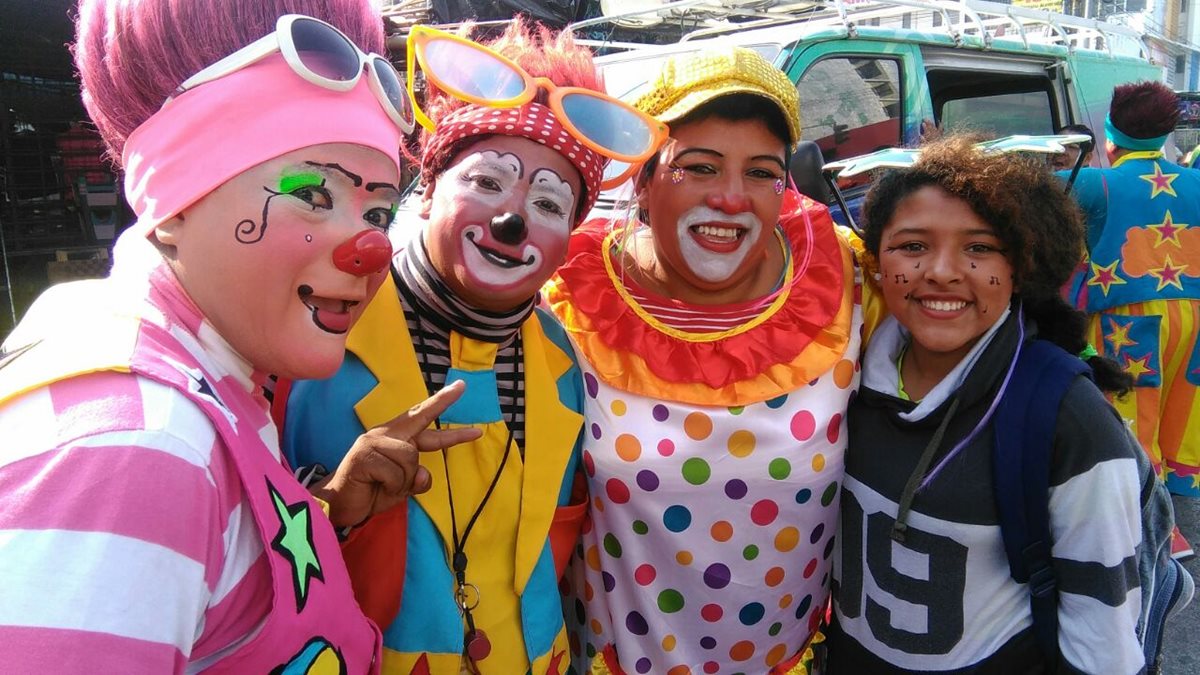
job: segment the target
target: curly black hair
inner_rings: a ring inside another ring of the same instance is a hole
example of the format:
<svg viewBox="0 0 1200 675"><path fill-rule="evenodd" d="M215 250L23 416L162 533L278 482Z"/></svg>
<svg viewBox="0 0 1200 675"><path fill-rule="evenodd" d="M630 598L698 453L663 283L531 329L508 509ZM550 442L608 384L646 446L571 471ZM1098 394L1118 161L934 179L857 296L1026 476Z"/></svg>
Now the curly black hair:
<svg viewBox="0 0 1200 675"><path fill-rule="evenodd" d="M1064 301L1059 292L1079 264L1084 250L1084 219L1073 199L1065 192L1063 184L1046 169L1045 164L1027 156L1010 153L987 153L976 147L977 137L969 135L950 135L922 146L921 156L911 168L889 172L875 184L867 196L863 209L864 239L867 250L878 257L883 231L901 201L923 187L935 186L967 203L980 218L991 225L1005 245L1014 276L1014 302L1022 302L1026 315L1036 322L1039 337L1051 341L1074 355L1086 349L1087 316ZM1125 394L1132 386L1132 379L1114 362L1099 356L1088 360L1100 389Z"/></svg>

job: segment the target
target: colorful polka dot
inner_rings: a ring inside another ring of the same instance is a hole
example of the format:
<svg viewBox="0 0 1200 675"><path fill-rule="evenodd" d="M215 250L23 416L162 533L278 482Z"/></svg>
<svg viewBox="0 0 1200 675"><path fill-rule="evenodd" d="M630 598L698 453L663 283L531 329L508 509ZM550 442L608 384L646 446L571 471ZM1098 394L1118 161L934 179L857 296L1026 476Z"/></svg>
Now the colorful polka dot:
<svg viewBox="0 0 1200 675"><path fill-rule="evenodd" d="M667 671L667 675L692 675L689 667L685 665L676 665Z"/></svg>
<svg viewBox="0 0 1200 675"><path fill-rule="evenodd" d="M812 457L811 465L814 472L821 472L825 467L826 462L825 457L822 453L817 453Z"/></svg>
<svg viewBox="0 0 1200 675"><path fill-rule="evenodd" d="M645 618L639 612L633 611L626 615L625 626L632 634L642 636L648 633L649 627Z"/></svg>
<svg viewBox="0 0 1200 675"><path fill-rule="evenodd" d="M786 402L788 398L787 393L769 400L765 403L768 408L773 409L778 409L783 406Z"/></svg>
<svg viewBox="0 0 1200 675"><path fill-rule="evenodd" d="M619 417L625 415L627 410L627 406L625 402L616 398L611 404L610 407L614 415Z"/></svg>
<svg viewBox="0 0 1200 675"><path fill-rule="evenodd" d="M656 404L652 410L652 415L653 419L659 422L663 422L667 420L669 416L668 408L664 405L660 404Z"/></svg>
<svg viewBox="0 0 1200 675"><path fill-rule="evenodd" d="M727 408L731 415L739 415L745 410L744 406L734 406Z"/></svg>
<svg viewBox="0 0 1200 675"><path fill-rule="evenodd" d="M638 472L636 479L638 486L647 492L652 492L658 488L660 483L658 476L651 470L645 469Z"/></svg>
<svg viewBox="0 0 1200 675"><path fill-rule="evenodd" d="M639 585L646 586L652 583L657 576L655 568L649 564L642 564L635 569L634 578Z"/></svg>
<svg viewBox="0 0 1200 675"><path fill-rule="evenodd" d="M787 478L791 472L791 464L786 458L776 458L771 461L768 467L768 472L771 477L776 480L782 480Z"/></svg>
<svg viewBox="0 0 1200 675"><path fill-rule="evenodd" d="M595 546L591 546L587 551L586 556L585 556L588 567L597 572L601 570L599 555L599 549Z"/></svg>
<svg viewBox="0 0 1200 675"><path fill-rule="evenodd" d="M708 480L711 475L711 469L708 463L704 459L697 457L693 457L686 460L681 467L681 472L684 479L689 483L697 486L702 485Z"/></svg>
<svg viewBox="0 0 1200 675"><path fill-rule="evenodd" d="M603 541L603 545L606 552L614 558L620 558L622 554L622 548L620 542L611 532L605 535Z"/></svg>
<svg viewBox="0 0 1200 675"><path fill-rule="evenodd" d="M723 610L721 606L715 603L711 603L703 606L700 611L701 616L706 622L714 623L720 620L723 616Z"/></svg>
<svg viewBox="0 0 1200 675"><path fill-rule="evenodd" d="M697 441L703 440L707 438L711 435L713 428L712 420L704 413L696 411L687 415L684 421L684 430L688 437Z"/></svg>
<svg viewBox="0 0 1200 675"><path fill-rule="evenodd" d="M776 535L774 541L774 545L777 551L785 553L792 551L797 546L800 536L799 529L789 526L780 530Z"/></svg>
<svg viewBox="0 0 1200 675"><path fill-rule="evenodd" d="M629 462L635 461L641 456L642 448L640 442L635 435L627 434L620 434L615 441L615 450L618 456L623 460Z"/></svg>
<svg viewBox="0 0 1200 675"><path fill-rule="evenodd" d="M830 444L836 444L840 434L840 428L842 420L842 413L835 413L831 418L828 424L826 433L827 439Z"/></svg>
<svg viewBox="0 0 1200 675"><path fill-rule="evenodd" d="M793 600L793 596L789 593L790 594L784 594L780 599L778 604L780 609L785 609L790 606L790 605Z"/></svg>
<svg viewBox="0 0 1200 675"><path fill-rule="evenodd" d="M648 657L640 657L635 664L635 670L640 674L648 673L652 668L652 663Z"/></svg>
<svg viewBox="0 0 1200 675"><path fill-rule="evenodd" d="M595 477L595 469L594 460L591 453L585 449L583 452L583 462L585 471L589 477Z"/></svg>
<svg viewBox="0 0 1200 675"><path fill-rule="evenodd" d="M817 568L818 564L818 560L813 557L805 567L803 573L804 578L811 578L815 572Z"/></svg>
<svg viewBox="0 0 1200 675"><path fill-rule="evenodd" d="M674 443L668 439L661 439L657 446L658 451L661 456L668 457L674 453L675 449Z"/></svg>
<svg viewBox="0 0 1200 675"><path fill-rule="evenodd" d="M584 376L586 390L589 397L595 399L598 394L599 383L592 373L585 373Z"/></svg>
<svg viewBox="0 0 1200 675"><path fill-rule="evenodd" d="M813 435L816 428L816 424L814 416L807 410L801 410L794 415L791 421L791 433L798 441L808 441Z"/></svg>
<svg viewBox="0 0 1200 675"><path fill-rule="evenodd" d="M708 661L704 663L703 668L704 672L711 675L719 672L720 666L718 662L712 661Z"/></svg>
<svg viewBox="0 0 1200 675"><path fill-rule="evenodd" d="M833 380L837 387L841 389L845 389L849 387L852 381L855 370L854 362L842 358L835 366L833 370Z"/></svg>
<svg viewBox="0 0 1200 675"><path fill-rule="evenodd" d="M772 667L778 664L787 654L787 644L777 644L775 647L771 648L766 657L765 662L768 667Z"/></svg>
<svg viewBox="0 0 1200 675"><path fill-rule="evenodd" d="M592 436L595 440L599 440L602 436L602 432L601 428L597 423L593 423L590 428Z"/></svg>
<svg viewBox="0 0 1200 675"><path fill-rule="evenodd" d="M832 502L838 491L838 484L836 481L829 484L823 492L821 498L821 502L822 506L829 506Z"/></svg>
<svg viewBox="0 0 1200 675"><path fill-rule="evenodd" d="M665 510L663 516L663 522L665 527L669 530L677 533L682 532L690 526L692 519L691 513L684 505L673 505Z"/></svg>
<svg viewBox="0 0 1200 675"><path fill-rule="evenodd" d="M663 638L662 643L663 650L668 652L673 651L677 643L675 636L669 634Z"/></svg>
<svg viewBox="0 0 1200 675"><path fill-rule="evenodd" d="M615 589L616 583L615 576L606 571L602 573L602 584L607 594L610 593Z"/></svg>
<svg viewBox="0 0 1200 675"><path fill-rule="evenodd" d="M707 568L703 575L703 580L706 586L712 589L717 590L724 588L730 583L731 577L730 569L725 565L721 563L714 563Z"/></svg>
<svg viewBox="0 0 1200 675"><path fill-rule="evenodd" d="M742 554L744 559L748 561L751 561L757 558L759 554L759 550L758 546L752 544L746 546L743 550Z"/></svg>
<svg viewBox="0 0 1200 675"><path fill-rule="evenodd" d="M744 497L748 492L748 487L746 483L739 479L731 479L725 484L724 489L725 494L731 499L738 500Z"/></svg>
<svg viewBox="0 0 1200 675"><path fill-rule="evenodd" d="M648 525L643 521L639 520L635 520L631 525L632 530L637 534L644 535L648 533Z"/></svg>
<svg viewBox="0 0 1200 675"><path fill-rule="evenodd" d="M730 454L736 457L743 458L747 457L753 453L756 443L756 438L754 434L747 430L738 430L731 434L727 442L727 447Z"/></svg>
<svg viewBox="0 0 1200 675"><path fill-rule="evenodd" d="M658 594L657 601L658 607L662 612L670 614L680 611L684 607L685 603L683 595L678 591L674 589L665 589Z"/></svg>
<svg viewBox="0 0 1200 675"><path fill-rule="evenodd" d="M699 643L702 648L707 649L712 649L716 647L717 643L716 639L711 636L705 636L700 639Z"/></svg>
<svg viewBox="0 0 1200 675"><path fill-rule="evenodd" d="M676 555L676 559L677 563L684 566L688 566L692 564L694 557L692 553L688 551L679 551Z"/></svg>
<svg viewBox="0 0 1200 675"><path fill-rule="evenodd" d="M818 523L815 527L810 535L810 543L814 545L820 540L824 533L825 527L824 523Z"/></svg>
<svg viewBox="0 0 1200 675"><path fill-rule="evenodd" d="M804 504L808 502L811 498L812 494L811 490L807 488L803 488L796 492L795 500L797 504Z"/></svg>
<svg viewBox="0 0 1200 675"><path fill-rule="evenodd" d="M727 521L717 521L710 529L710 534L714 541L725 542L732 538L733 534L733 526Z"/></svg>
<svg viewBox="0 0 1200 675"><path fill-rule="evenodd" d="M618 504L624 504L628 502L630 498L630 492L628 487L618 478L610 478L605 485L606 494L611 502Z"/></svg>
<svg viewBox="0 0 1200 675"><path fill-rule="evenodd" d="M785 576L784 568L776 566L769 569L764 576L764 582L767 586L772 587L778 586L783 580Z"/></svg>
<svg viewBox="0 0 1200 675"><path fill-rule="evenodd" d="M806 595L797 606L795 613L795 619L802 619L804 615L808 612L809 607L812 605L813 597L812 595Z"/></svg>
<svg viewBox="0 0 1200 675"><path fill-rule="evenodd" d="M757 624L761 620L765 614L765 609L761 603L753 602L743 606L739 612L739 621L744 625L749 626Z"/></svg>
<svg viewBox="0 0 1200 675"><path fill-rule="evenodd" d="M751 519L756 525L763 526L769 525L775 520L778 515L778 505L773 501L766 498L755 503L751 509Z"/></svg>
<svg viewBox="0 0 1200 675"><path fill-rule="evenodd" d="M729 657L736 661L746 661L753 657L755 650L755 645L750 641L744 640L736 643L730 648Z"/></svg>

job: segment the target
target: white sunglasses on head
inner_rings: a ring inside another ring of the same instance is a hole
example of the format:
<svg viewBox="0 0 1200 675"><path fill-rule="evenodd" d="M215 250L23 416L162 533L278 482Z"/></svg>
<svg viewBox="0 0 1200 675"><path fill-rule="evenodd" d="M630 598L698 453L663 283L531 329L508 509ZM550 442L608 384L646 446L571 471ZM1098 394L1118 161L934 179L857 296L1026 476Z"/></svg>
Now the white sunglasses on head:
<svg viewBox="0 0 1200 675"><path fill-rule="evenodd" d="M172 97L208 82L230 74L261 60L279 51L293 71L308 82L335 91L350 91L357 83L365 65L368 74L369 85L384 110L404 134L410 134L414 128L413 109L404 85L392 64L382 55L365 53L337 28L323 21L303 15L289 14L279 17L274 31L203 69L182 83Z"/></svg>

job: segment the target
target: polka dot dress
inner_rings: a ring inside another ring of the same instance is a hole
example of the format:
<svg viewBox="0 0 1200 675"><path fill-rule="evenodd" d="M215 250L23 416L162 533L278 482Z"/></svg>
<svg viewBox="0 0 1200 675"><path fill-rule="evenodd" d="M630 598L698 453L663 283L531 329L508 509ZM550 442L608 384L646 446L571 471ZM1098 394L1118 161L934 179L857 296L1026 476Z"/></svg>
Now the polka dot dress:
<svg viewBox="0 0 1200 675"><path fill-rule="evenodd" d="M575 623L577 662L588 663L607 648L626 673L761 673L799 652L817 626L827 598L846 435L844 411L859 378L854 363L846 360L797 392L742 407L700 407L637 396L605 385L584 362L588 426L585 430L583 460L592 499L591 517L568 579L568 624ZM858 354L859 340L854 337L846 353ZM855 308L855 337L861 320Z"/></svg>

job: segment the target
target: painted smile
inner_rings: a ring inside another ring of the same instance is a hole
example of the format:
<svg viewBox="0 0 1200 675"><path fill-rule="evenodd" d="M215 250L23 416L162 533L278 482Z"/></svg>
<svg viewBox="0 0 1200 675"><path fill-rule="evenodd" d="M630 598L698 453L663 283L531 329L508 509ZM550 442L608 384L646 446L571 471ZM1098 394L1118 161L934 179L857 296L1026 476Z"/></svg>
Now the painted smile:
<svg viewBox="0 0 1200 675"><path fill-rule="evenodd" d="M536 261L536 257L531 255L528 259L524 260L506 255L494 249L484 246L476 241L476 234L470 230L464 233L465 238L475 247L483 258L494 265L507 269L533 265Z"/></svg>
<svg viewBox="0 0 1200 675"><path fill-rule="evenodd" d="M298 287L298 295L302 303L310 310L313 323L323 331L333 334L344 334L349 330L352 320L351 309L360 303L357 301L317 296L311 286L303 284Z"/></svg>

